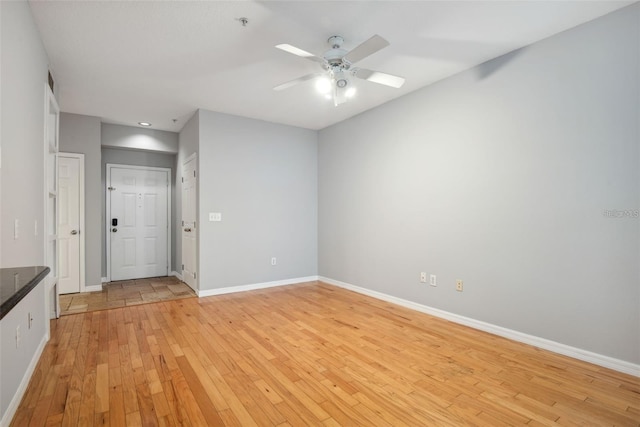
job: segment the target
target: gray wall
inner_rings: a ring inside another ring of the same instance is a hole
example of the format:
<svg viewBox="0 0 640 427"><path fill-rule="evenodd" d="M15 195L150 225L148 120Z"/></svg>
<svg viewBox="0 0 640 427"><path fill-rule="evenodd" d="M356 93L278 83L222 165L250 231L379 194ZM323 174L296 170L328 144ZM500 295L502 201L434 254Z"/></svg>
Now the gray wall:
<svg viewBox="0 0 640 427"><path fill-rule="evenodd" d="M460 74L324 130L319 133L319 275L629 362L640 363L640 233L638 217L610 218L603 215L603 210L636 210L640 207L639 98L639 4L634 5ZM438 287L418 283L421 270L437 276ZM464 279L464 292L455 292L455 279Z"/></svg>
<svg viewBox="0 0 640 427"><path fill-rule="evenodd" d="M27 3L2 2L1 53L1 133L2 155L0 171L2 202L0 206L1 235L0 266L5 267L42 264L44 260L44 239L43 235L44 207L44 99L48 60L34 23ZM14 241L14 222L17 218L20 224L19 238ZM35 235L35 221L39 233Z"/></svg>
<svg viewBox="0 0 640 427"><path fill-rule="evenodd" d="M175 270L182 275L181 263L182 265L182 256L181 258L182 245L181 236L182 238L181 217L182 206L181 195L182 167L186 159L195 153L198 154L199 140L199 113L195 112L191 118L187 122L179 133L179 150L176 159L176 216L174 219L176 234L176 259ZM199 217L196 224L200 224ZM195 200L198 206L199 201ZM200 184L198 179L198 188ZM199 172L199 165L197 169ZM199 190L197 189L197 195Z"/></svg>
<svg viewBox="0 0 640 427"><path fill-rule="evenodd" d="M100 118L97 117L66 113L60 113L60 152L84 153L85 197L85 286L92 286L101 285L102 234L101 230L104 212L101 208L102 204L101 173Z"/></svg>
<svg viewBox="0 0 640 427"><path fill-rule="evenodd" d="M0 267L40 265L44 262L44 238L43 233L45 186L44 181L44 99L48 60L35 25L27 2L0 2L0 80L1 106L0 110L2 157L0 168L1 197L0 210ZM46 338L48 315L45 308L45 283L42 282L18 305L0 321L0 425L8 424L10 416L7 410L23 379L40 343ZM20 221L21 227L19 238L14 241L13 228L15 219ZM22 336L20 348L15 346L15 330L19 324ZM34 314L34 323L30 329L27 323L27 311Z"/></svg>
<svg viewBox="0 0 640 427"><path fill-rule="evenodd" d="M101 132L102 136L102 146L113 148L142 150L173 154L178 153L178 133L137 127L119 125L103 123Z"/></svg>
<svg viewBox="0 0 640 427"><path fill-rule="evenodd" d="M171 216L174 220L176 216L175 167L176 155L157 152L126 150L122 149L104 148L105 137L103 131L103 140L101 174L102 198L102 205L103 219L101 227L102 233L102 244L105 249L102 254L102 277L107 277L106 254L106 224L104 215L106 215L106 164L116 164L138 166L171 168ZM176 235L175 220L170 223L171 247L170 273L173 270L177 271L175 267L175 249ZM120 126L124 128L131 128L124 126ZM170 131L165 133L172 134ZM117 125L109 125L112 127ZM177 137L177 134L173 133Z"/></svg>
<svg viewBox="0 0 640 427"><path fill-rule="evenodd" d="M309 130L200 110L199 115L199 227L200 290L289 279L317 275L317 132ZM222 212L222 222L208 222L208 212ZM277 257L277 266L271 266L270 257Z"/></svg>

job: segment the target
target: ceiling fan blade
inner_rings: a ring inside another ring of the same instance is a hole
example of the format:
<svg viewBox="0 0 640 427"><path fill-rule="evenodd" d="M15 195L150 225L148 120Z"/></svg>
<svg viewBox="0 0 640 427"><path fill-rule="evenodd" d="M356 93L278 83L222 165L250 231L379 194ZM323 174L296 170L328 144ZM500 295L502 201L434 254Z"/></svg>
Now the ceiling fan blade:
<svg viewBox="0 0 640 427"><path fill-rule="evenodd" d="M365 69L359 68L355 70L354 75L359 78L376 83L396 88L401 88L405 81L404 77L401 77L381 72Z"/></svg>
<svg viewBox="0 0 640 427"><path fill-rule="evenodd" d="M378 35L375 35L370 38L353 49L344 56L343 60L346 60L349 64L353 64L367 57L389 45L388 41Z"/></svg>
<svg viewBox="0 0 640 427"><path fill-rule="evenodd" d="M287 82L279 85L273 88L274 90L278 91L286 89L296 85L303 82L319 77L323 76L326 74L321 72L319 73L312 73Z"/></svg>
<svg viewBox="0 0 640 427"><path fill-rule="evenodd" d="M287 44L280 44L275 46L277 48L284 51L309 60L323 64L326 62L325 59L317 56L308 52L291 45Z"/></svg>

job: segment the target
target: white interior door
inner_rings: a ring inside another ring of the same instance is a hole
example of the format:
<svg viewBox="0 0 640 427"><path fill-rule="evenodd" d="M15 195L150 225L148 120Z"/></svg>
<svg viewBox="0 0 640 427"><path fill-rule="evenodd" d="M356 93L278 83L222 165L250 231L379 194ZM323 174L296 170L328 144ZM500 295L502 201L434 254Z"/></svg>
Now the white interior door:
<svg viewBox="0 0 640 427"><path fill-rule="evenodd" d="M197 290L197 280L196 273L197 269L196 256L196 244L197 240L196 225L196 189L197 185L196 162L196 157L194 156L184 163L182 171L182 257L182 275L183 281L189 285L192 289Z"/></svg>
<svg viewBox="0 0 640 427"><path fill-rule="evenodd" d="M58 200L59 204L58 229L59 253L59 293L64 294L81 292L81 231L81 218L84 207L81 203L81 195L83 159L82 155L68 155L60 154L58 160Z"/></svg>
<svg viewBox="0 0 640 427"><path fill-rule="evenodd" d="M168 275L168 197L169 170L121 167L108 166L110 209L108 220L108 230L110 241L110 280L115 281Z"/></svg>

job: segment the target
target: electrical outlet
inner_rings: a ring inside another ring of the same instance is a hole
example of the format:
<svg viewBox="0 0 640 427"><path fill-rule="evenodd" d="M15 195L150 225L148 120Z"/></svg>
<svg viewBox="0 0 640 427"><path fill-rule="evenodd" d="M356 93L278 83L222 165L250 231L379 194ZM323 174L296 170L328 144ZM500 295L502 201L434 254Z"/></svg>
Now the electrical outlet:
<svg viewBox="0 0 640 427"><path fill-rule="evenodd" d="M422 283L426 283L427 281L427 273L425 272L421 272L420 275L420 282Z"/></svg>
<svg viewBox="0 0 640 427"><path fill-rule="evenodd" d="M456 281L456 290L460 292L464 291L463 290L463 280L459 279L457 280Z"/></svg>
<svg viewBox="0 0 640 427"><path fill-rule="evenodd" d="M209 215L209 221L214 222L218 222L222 221L222 217L220 212L210 212Z"/></svg>
<svg viewBox="0 0 640 427"><path fill-rule="evenodd" d="M436 285L437 287L436 275L432 275L434 274L430 275L430 285L435 287Z"/></svg>
<svg viewBox="0 0 640 427"><path fill-rule="evenodd" d="M276 257L272 257L271 260L271 265L274 266L277 264L277 260Z"/></svg>

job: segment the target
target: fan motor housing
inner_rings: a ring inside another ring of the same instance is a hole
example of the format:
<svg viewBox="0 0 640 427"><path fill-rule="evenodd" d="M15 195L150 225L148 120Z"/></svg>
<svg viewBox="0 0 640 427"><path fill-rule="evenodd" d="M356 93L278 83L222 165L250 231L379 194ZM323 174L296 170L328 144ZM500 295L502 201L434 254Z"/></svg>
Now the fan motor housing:
<svg viewBox="0 0 640 427"><path fill-rule="evenodd" d="M342 49L342 44L344 43L344 39L340 35L335 35L326 40L331 47L332 48L325 52L323 56L324 58L332 68L336 67L340 67L344 65L343 58L347 53L346 49ZM345 69L348 68L348 64L347 67L341 67Z"/></svg>
<svg viewBox="0 0 640 427"><path fill-rule="evenodd" d="M347 52L346 50L339 48L333 48L325 52L323 56L331 66L337 66L343 63L342 59Z"/></svg>

